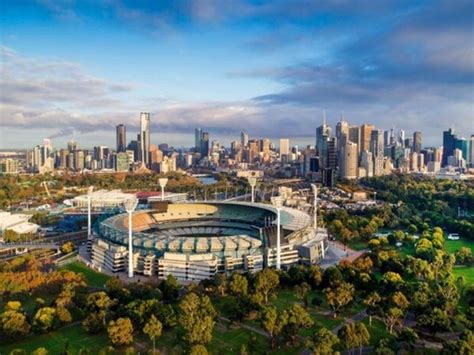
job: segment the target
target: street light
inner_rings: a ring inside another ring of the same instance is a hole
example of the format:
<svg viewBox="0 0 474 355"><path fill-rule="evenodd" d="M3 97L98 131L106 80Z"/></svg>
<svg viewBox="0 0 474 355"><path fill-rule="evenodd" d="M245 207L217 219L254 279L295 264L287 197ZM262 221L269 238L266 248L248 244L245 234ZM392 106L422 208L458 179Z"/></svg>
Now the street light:
<svg viewBox="0 0 474 355"><path fill-rule="evenodd" d="M257 182L257 178L253 176L249 176L251 177L248 177L248 182L251 187L251 202L254 203L255 201L255 187Z"/></svg>
<svg viewBox="0 0 474 355"><path fill-rule="evenodd" d="M281 228L281 211L282 201L280 196L276 196L278 197L273 197L271 198L272 204L276 206L277 214L277 256L276 267L278 270L281 269L281 248L280 244L281 234L280 230Z"/></svg>
<svg viewBox="0 0 474 355"><path fill-rule="evenodd" d="M159 178L159 184L161 188L161 201L164 201L164 191L166 184L167 186L168 178Z"/></svg>
<svg viewBox="0 0 474 355"><path fill-rule="evenodd" d="M89 240L91 237L91 203L94 186L90 186L88 189L87 194L88 212L88 232L87 236Z"/></svg>
<svg viewBox="0 0 474 355"><path fill-rule="evenodd" d="M128 242L129 246L128 255L128 275L131 279L133 276L133 252L132 229L132 215L138 204L138 200L135 196L131 198L127 199L124 202L124 206L126 211L129 215L128 223L129 231L129 238Z"/></svg>

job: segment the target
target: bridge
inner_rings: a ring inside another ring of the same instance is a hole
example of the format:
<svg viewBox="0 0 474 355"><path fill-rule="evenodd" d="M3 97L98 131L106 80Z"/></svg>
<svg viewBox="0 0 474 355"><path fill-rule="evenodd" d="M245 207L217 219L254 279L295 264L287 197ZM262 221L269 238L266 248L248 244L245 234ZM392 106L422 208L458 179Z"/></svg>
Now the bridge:
<svg viewBox="0 0 474 355"><path fill-rule="evenodd" d="M39 242L26 242L20 243L16 242L10 243L0 243L0 249L14 249L18 248L35 249L58 249L62 246L56 243L37 241Z"/></svg>

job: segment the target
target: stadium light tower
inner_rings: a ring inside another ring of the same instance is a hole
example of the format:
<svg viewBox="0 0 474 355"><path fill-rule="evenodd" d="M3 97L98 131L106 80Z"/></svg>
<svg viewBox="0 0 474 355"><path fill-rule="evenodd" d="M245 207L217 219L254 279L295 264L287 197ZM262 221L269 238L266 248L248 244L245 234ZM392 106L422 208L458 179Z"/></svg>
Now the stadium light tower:
<svg viewBox="0 0 474 355"><path fill-rule="evenodd" d="M314 197L313 206L313 226L316 230L318 228L317 219L317 196L318 192L316 184L311 184L311 185L313 192Z"/></svg>
<svg viewBox="0 0 474 355"><path fill-rule="evenodd" d="M133 252L132 229L132 215L138 204L138 199L135 197L127 199L124 202L124 206L126 210L126 211L129 215L128 221L129 233L129 238L128 242L129 246L128 255L128 275L131 279L133 276Z"/></svg>
<svg viewBox="0 0 474 355"><path fill-rule="evenodd" d="M278 197L272 197L272 204L276 206L277 212L277 256L276 267L278 270L281 269L281 241L280 243L281 235L281 211L282 201L280 196L276 196Z"/></svg>
<svg viewBox="0 0 474 355"><path fill-rule="evenodd" d="M159 184L161 188L161 201L164 201L164 191L166 184L167 186L168 178L160 178L159 180Z"/></svg>
<svg viewBox="0 0 474 355"><path fill-rule="evenodd" d="M253 176L249 176L251 177L248 177L248 182L251 187L251 202L254 203L255 201L255 187L257 182L257 178Z"/></svg>
<svg viewBox="0 0 474 355"><path fill-rule="evenodd" d="M88 189L87 194L88 212L88 232L87 236L89 240L91 237L91 211L92 195L94 188L94 186L90 186Z"/></svg>

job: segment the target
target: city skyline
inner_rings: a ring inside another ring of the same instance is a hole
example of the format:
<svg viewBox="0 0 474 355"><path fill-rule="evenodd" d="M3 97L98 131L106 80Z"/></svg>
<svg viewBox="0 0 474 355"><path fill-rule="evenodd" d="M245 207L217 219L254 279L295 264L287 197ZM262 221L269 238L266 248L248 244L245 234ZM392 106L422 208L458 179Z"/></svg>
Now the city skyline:
<svg viewBox="0 0 474 355"><path fill-rule="evenodd" d="M150 144L168 143L177 147L194 145L193 129L198 126L209 132L212 137L227 145L243 130L256 137L289 138L292 144L305 145L313 143L313 129L320 125L325 111L329 124L334 127L342 115L354 125L369 122L382 129L401 128L408 132L423 131L423 144L429 147L442 145L442 133L449 125L468 139L473 130L473 51L466 43L471 42L473 3L466 1L451 2L359 3L305 2L304 11L294 2L261 3L234 1L221 5L212 1L197 1L163 5L145 2L138 5L127 2L22 2L6 1L2 9L1 22L3 33L1 40L2 76L0 149L27 148L47 137L61 147L74 138L87 147L102 144L115 147L115 126L120 123L127 125L127 135L131 137L140 131L136 112L145 111L151 113Z"/></svg>

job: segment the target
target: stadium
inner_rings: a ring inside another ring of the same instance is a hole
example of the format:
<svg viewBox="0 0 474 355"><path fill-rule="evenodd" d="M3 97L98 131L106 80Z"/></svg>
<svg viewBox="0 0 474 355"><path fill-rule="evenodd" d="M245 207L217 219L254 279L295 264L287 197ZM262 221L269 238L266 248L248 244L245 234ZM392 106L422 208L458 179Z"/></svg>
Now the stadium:
<svg viewBox="0 0 474 355"><path fill-rule="evenodd" d="M157 209L136 211L132 217L133 243L133 268L135 273L163 278L171 273L180 280L192 280L197 281L213 277L218 272L232 272L236 270L254 272L266 267L276 266L277 209L273 205L239 202L197 202L195 203L162 203ZM280 216L281 228L281 264L283 268L296 263L314 263L323 258L327 245L327 235L324 230L315 230L311 216L299 210L282 207ZM98 227L98 233L92 247L92 261L95 266L114 272L124 272L128 266L128 214L119 214L102 221Z"/></svg>

